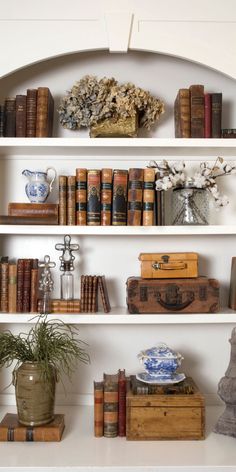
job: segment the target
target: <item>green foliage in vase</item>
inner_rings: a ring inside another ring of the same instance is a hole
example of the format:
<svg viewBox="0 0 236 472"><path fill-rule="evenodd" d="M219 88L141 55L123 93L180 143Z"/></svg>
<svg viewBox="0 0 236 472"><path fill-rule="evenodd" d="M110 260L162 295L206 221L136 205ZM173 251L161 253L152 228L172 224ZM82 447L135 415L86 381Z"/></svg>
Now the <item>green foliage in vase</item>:
<svg viewBox="0 0 236 472"><path fill-rule="evenodd" d="M39 363L42 371L42 375L45 380L49 379L51 375L51 368L54 367L59 378L65 373L70 379L72 373L75 369L78 361L82 362L86 364L90 362L90 358L85 348L86 343L78 338L78 330L59 320L48 320L46 315L39 315L35 324L31 328L28 333L20 333L16 335L9 330L0 332L0 367L4 366L9 367L15 361L17 361L15 369L25 362L34 362Z"/></svg>

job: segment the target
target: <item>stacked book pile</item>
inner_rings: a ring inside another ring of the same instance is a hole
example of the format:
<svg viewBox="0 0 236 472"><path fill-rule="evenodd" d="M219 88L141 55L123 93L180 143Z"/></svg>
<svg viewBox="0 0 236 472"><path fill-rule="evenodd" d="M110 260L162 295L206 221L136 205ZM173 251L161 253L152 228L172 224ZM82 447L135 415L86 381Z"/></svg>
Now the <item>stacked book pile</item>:
<svg viewBox="0 0 236 472"><path fill-rule="evenodd" d="M174 107L175 133L175 138L211 138L232 137L230 136L226 136L226 130L222 131L222 93L205 93L204 89L204 85L196 84L191 86L188 88L180 88L175 100Z"/></svg>
<svg viewBox="0 0 236 472"><path fill-rule="evenodd" d="M126 436L126 401L127 379L125 375L125 370L119 370L117 374L108 374L104 373L103 381L98 382L94 381L94 433L95 437L102 437L113 438L119 436Z"/></svg>
<svg viewBox="0 0 236 472"><path fill-rule="evenodd" d="M71 176L59 175L59 225L74 225L107 226L111 225L118 226L122 226L126 225L133 226L142 226L164 225L164 193L155 191L156 169L152 168L132 168L128 170L120 169L87 169L77 168L75 176Z"/></svg>
<svg viewBox="0 0 236 472"><path fill-rule="evenodd" d="M1 312L10 313L37 313L38 293L38 277L39 273L38 264L38 259L18 259L17 261L11 260L7 257L2 257L0 263L0 308Z"/></svg>
<svg viewBox="0 0 236 472"><path fill-rule="evenodd" d="M14 97L6 98L4 104L0 105L0 137L52 137L54 102L52 95L48 87L40 87L37 89L27 89L26 94L24 95L17 95Z"/></svg>

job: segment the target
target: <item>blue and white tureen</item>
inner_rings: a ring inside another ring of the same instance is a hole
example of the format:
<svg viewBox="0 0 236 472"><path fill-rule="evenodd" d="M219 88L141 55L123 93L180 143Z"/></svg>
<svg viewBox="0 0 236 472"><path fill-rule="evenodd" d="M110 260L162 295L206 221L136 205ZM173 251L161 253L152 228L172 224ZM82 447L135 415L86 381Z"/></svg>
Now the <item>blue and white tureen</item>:
<svg viewBox="0 0 236 472"><path fill-rule="evenodd" d="M164 378L168 379L173 377L175 373L177 368L181 365L183 358L181 354L172 350L164 343L161 343L156 346L147 349L142 351L138 354L138 358L143 366L146 372L150 378Z"/></svg>

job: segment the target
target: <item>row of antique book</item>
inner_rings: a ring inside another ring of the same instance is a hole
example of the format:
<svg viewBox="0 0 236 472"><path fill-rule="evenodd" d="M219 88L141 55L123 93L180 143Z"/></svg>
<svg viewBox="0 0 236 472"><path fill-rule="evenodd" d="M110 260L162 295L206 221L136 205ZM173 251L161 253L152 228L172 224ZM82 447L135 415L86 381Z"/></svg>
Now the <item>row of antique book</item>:
<svg viewBox="0 0 236 472"><path fill-rule="evenodd" d="M0 137L51 137L52 133L54 108L54 101L51 93L48 87L38 87L38 89L27 89L26 94L17 95L14 97L5 98L4 104L0 104Z"/></svg>
<svg viewBox="0 0 236 472"><path fill-rule="evenodd" d="M103 374L103 381L94 381L94 436L112 438L119 436L126 436L126 396L129 389L133 395L190 395L194 393L194 385L189 377L178 384L165 384L161 385L141 382L135 375L126 376L125 369L119 369L116 374Z"/></svg>
<svg viewBox="0 0 236 472"><path fill-rule="evenodd" d="M175 138L211 138L232 137L228 130L222 130L222 93L204 93L204 85L196 84L197 85L192 85L188 88L180 88L174 103Z"/></svg>
<svg viewBox="0 0 236 472"><path fill-rule="evenodd" d="M160 225L164 224L164 201L163 192L156 192L155 187L156 173L156 169L152 168L148 168L112 169L108 168L98 169L92 169L76 168L76 176L71 176L59 175L59 225L87 225L96 226L100 225L105 226L113 225L118 226L126 225L145 226Z"/></svg>
<svg viewBox="0 0 236 472"><path fill-rule="evenodd" d="M1 257L0 264L0 311L6 313L40 313L42 308L41 303L42 296L38 290L39 282L40 269L38 265L38 259L28 258L21 258L17 260L11 260L7 257ZM101 300L101 304L105 313L109 312L111 308L107 289L106 280L104 275L93 276L89 275L82 275L80 279L81 287L81 299L64 300L60 299L52 299L50 302L50 313L63 313L98 312L98 293L100 293Z"/></svg>

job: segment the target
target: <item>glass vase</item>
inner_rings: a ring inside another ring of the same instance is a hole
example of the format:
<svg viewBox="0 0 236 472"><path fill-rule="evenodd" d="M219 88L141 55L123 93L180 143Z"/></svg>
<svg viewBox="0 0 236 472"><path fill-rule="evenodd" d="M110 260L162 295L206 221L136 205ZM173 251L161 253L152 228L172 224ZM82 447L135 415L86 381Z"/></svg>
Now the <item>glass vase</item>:
<svg viewBox="0 0 236 472"><path fill-rule="evenodd" d="M174 189L172 193L172 225L208 225L209 213L209 192L205 189L197 188L190 185L188 186L182 187Z"/></svg>

